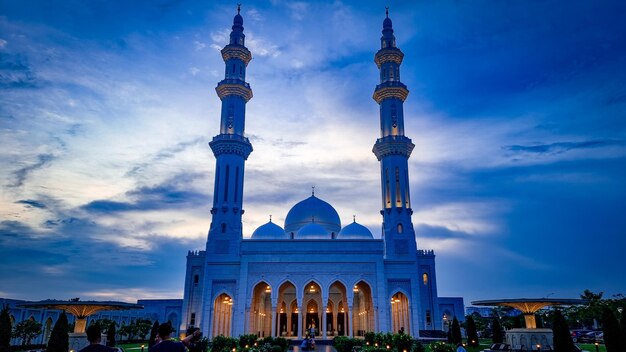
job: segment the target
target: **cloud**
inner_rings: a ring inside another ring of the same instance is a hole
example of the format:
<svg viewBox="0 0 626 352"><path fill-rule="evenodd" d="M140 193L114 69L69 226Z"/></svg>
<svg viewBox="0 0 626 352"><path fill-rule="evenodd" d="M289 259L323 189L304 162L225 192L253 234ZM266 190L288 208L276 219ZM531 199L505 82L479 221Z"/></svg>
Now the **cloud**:
<svg viewBox="0 0 626 352"><path fill-rule="evenodd" d="M20 200L15 203L27 205L25 206L29 207L33 207L36 208L45 209L46 207L47 206L43 203L39 201L33 200Z"/></svg>
<svg viewBox="0 0 626 352"><path fill-rule="evenodd" d="M41 83L32 70L26 59L23 55L11 55L3 53L0 53L0 89L13 89L36 88L40 87Z"/></svg>
<svg viewBox="0 0 626 352"><path fill-rule="evenodd" d="M15 178L13 184L9 185L11 187L19 187L23 185L26 179L31 173L48 165L51 161L55 159L54 155L48 154L37 154L37 160L34 164L23 167L13 172L14 178Z"/></svg>
<svg viewBox="0 0 626 352"><path fill-rule="evenodd" d="M587 149L616 146L622 146L626 145L626 142L622 140L589 140L591 141L573 142L559 142L548 144L543 144L526 146L522 145L512 145L501 147L504 149L516 153L549 154L559 154L576 149Z"/></svg>

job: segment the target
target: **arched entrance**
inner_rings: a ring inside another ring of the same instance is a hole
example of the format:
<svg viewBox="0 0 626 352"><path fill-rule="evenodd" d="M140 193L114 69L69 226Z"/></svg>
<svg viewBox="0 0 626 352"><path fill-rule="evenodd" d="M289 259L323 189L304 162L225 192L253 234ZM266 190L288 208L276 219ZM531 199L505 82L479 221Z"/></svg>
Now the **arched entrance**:
<svg viewBox="0 0 626 352"><path fill-rule="evenodd" d="M278 315L277 322L280 328L278 329L280 336L290 337L297 335L298 321L298 314L296 296L296 287L290 282L286 282L279 286L278 305L280 308L277 314Z"/></svg>
<svg viewBox="0 0 626 352"><path fill-rule="evenodd" d="M260 282L253 288L252 302L250 310L250 316L249 333L255 334L259 337L271 336L272 319L271 302L271 286L264 282Z"/></svg>
<svg viewBox="0 0 626 352"><path fill-rule="evenodd" d="M354 336L364 336L365 333L369 331L375 331L374 322L374 313L372 295L370 286L365 281L359 281L353 288L353 324Z"/></svg>
<svg viewBox="0 0 626 352"><path fill-rule="evenodd" d="M44 330L44 334L43 336L44 338L42 342L43 344L47 344L48 341L51 335L53 322L51 317L48 317L46 320Z"/></svg>
<svg viewBox="0 0 626 352"><path fill-rule="evenodd" d="M391 308L392 332L397 332L401 330L406 331L410 331L409 305L409 301L405 294L398 292L392 296L391 301Z"/></svg>
<svg viewBox="0 0 626 352"><path fill-rule="evenodd" d="M233 299L227 293L222 293L215 299L214 304L213 316L212 325L212 335L213 337L221 335L223 336L230 337L231 336L232 316Z"/></svg>
<svg viewBox="0 0 626 352"><path fill-rule="evenodd" d="M337 281L329 287L329 301L327 307L327 315L330 319L327 318L327 327L328 335L335 336L342 336L347 335L347 314L348 310L345 302L347 302L347 291L345 286L341 282Z"/></svg>
<svg viewBox="0 0 626 352"><path fill-rule="evenodd" d="M304 293L303 298L304 308L306 311L301 314L303 320L301 325L300 336L305 336L308 334L319 336L320 329L319 331L321 317L319 316L322 299L321 298L321 287L315 282L311 280L304 288Z"/></svg>

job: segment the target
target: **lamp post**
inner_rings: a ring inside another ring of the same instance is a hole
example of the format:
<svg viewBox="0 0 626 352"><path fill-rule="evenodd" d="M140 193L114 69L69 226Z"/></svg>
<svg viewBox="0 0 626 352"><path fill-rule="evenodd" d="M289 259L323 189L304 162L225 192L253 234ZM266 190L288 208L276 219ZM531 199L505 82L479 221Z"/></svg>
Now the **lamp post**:
<svg viewBox="0 0 626 352"><path fill-rule="evenodd" d="M598 343L596 340L595 345L596 352L599 352L599 341Z"/></svg>

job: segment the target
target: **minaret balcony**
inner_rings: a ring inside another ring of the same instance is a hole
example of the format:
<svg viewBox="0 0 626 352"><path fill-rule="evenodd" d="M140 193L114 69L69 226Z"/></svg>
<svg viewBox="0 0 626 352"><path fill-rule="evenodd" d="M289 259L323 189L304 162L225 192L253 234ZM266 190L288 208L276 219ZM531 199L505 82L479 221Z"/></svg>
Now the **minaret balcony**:
<svg viewBox="0 0 626 352"><path fill-rule="evenodd" d="M374 146L372 151L380 162L384 157L388 156L397 155L408 157L410 157L411 153L415 146L412 142L411 139L405 136L386 136L378 139Z"/></svg>
<svg viewBox="0 0 626 352"><path fill-rule="evenodd" d="M374 60L380 70L382 64L386 62L396 62L399 66L402 62L404 55L401 50L395 47L387 47L389 48L384 48L378 51L375 56Z"/></svg>
<svg viewBox="0 0 626 352"><path fill-rule="evenodd" d="M230 44L226 46L221 50L221 52L224 62L230 59L235 58L239 59L244 62L247 67L252 58L251 52L245 47L237 44Z"/></svg>
<svg viewBox="0 0 626 352"><path fill-rule="evenodd" d="M408 96L409 92L406 86L402 83L398 81L387 81L376 86L375 91L373 95L373 99L379 104L380 104L382 100L389 98L395 98L399 99L404 102Z"/></svg>
<svg viewBox="0 0 626 352"><path fill-rule="evenodd" d="M214 137L212 141L209 144L216 158L217 156L224 154L233 154L242 156L246 160L253 149L251 144L247 138L240 135L234 134L221 134Z"/></svg>
<svg viewBox="0 0 626 352"><path fill-rule="evenodd" d="M241 96L247 103L253 96L252 91L250 87L249 83L239 79L224 79L217 84L216 91L220 99L223 100L227 96L232 95Z"/></svg>

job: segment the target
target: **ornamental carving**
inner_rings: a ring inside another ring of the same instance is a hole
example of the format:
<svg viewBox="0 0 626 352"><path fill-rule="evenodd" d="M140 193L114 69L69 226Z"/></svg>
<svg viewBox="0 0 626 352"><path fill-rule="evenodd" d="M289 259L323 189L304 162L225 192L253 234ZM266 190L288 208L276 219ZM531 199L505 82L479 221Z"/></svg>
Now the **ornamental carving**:
<svg viewBox="0 0 626 352"><path fill-rule="evenodd" d="M249 155L253 149L247 138L237 135L226 134L222 134L213 138L213 139L209 144L216 158L217 156L224 154L233 154L241 156L246 160Z"/></svg>
<svg viewBox="0 0 626 352"><path fill-rule="evenodd" d="M252 58L251 52L246 48L242 46L236 45L228 45L222 49L221 52L224 61L235 58L241 60L247 66Z"/></svg>
<svg viewBox="0 0 626 352"><path fill-rule="evenodd" d="M387 156L394 155L399 155L407 157L410 157L412 151L415 146L410 139L404 136L390 136L378 139L374 146L372 151L376 156L379 161L383 158Z"/></svg>
<svg viewBox="0 0 626 352"><path fill-rule="evenodd" d="M381 86L383 87L378 87L375 91L373 95L373 99L379 104L380 104L382 100L389 98L395 98L399 99L404 102L409 94L408 88L401 86Z"/></svg>
<svg viewBox="0 0 626 352"><path fill-rule="evenodd" d="M374 60L380 70L381 65L386 62L394 62L399 65L400 65L403 59L404 55L399 49L395 48L385 48L387 49L382 49L377 52L375 56L375 60Z"/></svg>
<svg viewBox="0 0 626 352"><path fill-rule="evenodd" d="M236 83L226 83L220 82L216 88L217 95L222 100L227 96L232 95L241 96L247 103L253 96L252 91L249 86Z"/></svg>

